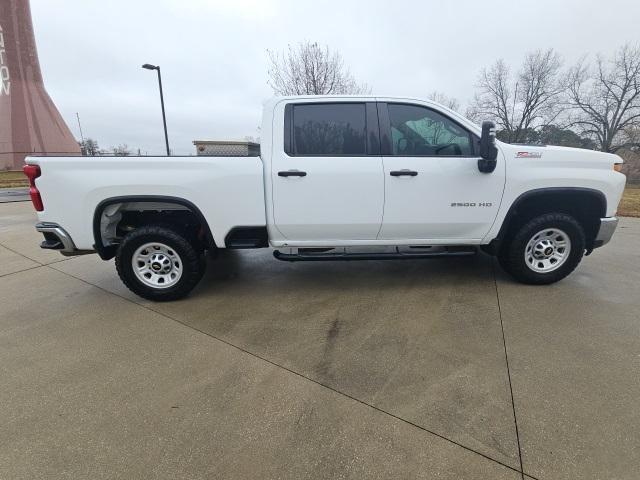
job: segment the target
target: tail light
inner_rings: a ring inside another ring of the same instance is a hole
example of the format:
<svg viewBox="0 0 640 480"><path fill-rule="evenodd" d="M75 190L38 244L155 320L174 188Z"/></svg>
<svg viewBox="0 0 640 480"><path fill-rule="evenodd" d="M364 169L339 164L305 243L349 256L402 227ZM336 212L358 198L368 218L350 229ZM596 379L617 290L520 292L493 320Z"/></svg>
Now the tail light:
<svg viewBox="0 0 640 480"><path fill-rule="evenodd" d="M39 192L35 183L35 179L41 175L41 171L39 165L28 165L23 166L23 172L27 177L29 181L29 191L31 200L36 211L43 211L44 208L40 192Z"/></svg>
<svg viewBox="0 0 640 480"><path fill-rule="evenodd" d="M621 172L623 164L622 162L618 163L614 163L614 168L613 166L614 171L619 172Z"/></svg>

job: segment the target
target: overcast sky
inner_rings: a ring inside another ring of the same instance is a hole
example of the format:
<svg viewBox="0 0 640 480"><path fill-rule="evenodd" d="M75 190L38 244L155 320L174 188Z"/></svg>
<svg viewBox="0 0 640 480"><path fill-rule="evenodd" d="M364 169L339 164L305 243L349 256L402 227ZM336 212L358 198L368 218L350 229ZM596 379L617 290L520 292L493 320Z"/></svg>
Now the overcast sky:
<svg viewBox="0 0 640 480"><path fill-rule="evenodd" d="M163 154L164 145L156 73L139 68L144 62L161 65L170 142L174 154L194 154L193 139L241 139L247 135L258 136L262 102L273 94L267 83L267 49L278 51L303 40L317 41L339 51L357 80L369 84L374 94L425 96L436 89L457 98L465 105L472 95L479 70L501 57L516 68L527 51L553 46L570 64L584 54L609 53L625 42L640 42L640 0L538 0L534 1L450 0L406 1L398 0L334 1L198 0L31 0L33 22L46 87L74 134L80 138L75 113L79 112L85 137L96 138L102 148L123 144L150 154Z"/></svg>

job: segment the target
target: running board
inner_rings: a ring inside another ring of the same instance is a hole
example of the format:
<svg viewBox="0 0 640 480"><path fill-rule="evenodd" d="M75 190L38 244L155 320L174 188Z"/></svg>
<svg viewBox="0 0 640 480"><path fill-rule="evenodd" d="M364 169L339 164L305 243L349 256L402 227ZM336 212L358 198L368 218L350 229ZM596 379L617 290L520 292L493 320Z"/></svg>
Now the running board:
<svg viewBox="0 0 640 480"><path fill-rule="evenodd" d="M477 248L470 246L418 246L414 247L408 247L411 251L400 251L399 247L394 247L394 251L377 252L349 252L345 249L307 248L298 248L296 253L284 253L278 250L273 251L274 257L279 260L292 262L299 261L336 261L369 260L421 259L469 256L477 254ZM323 254L322 250L331 250Z"/></svg>

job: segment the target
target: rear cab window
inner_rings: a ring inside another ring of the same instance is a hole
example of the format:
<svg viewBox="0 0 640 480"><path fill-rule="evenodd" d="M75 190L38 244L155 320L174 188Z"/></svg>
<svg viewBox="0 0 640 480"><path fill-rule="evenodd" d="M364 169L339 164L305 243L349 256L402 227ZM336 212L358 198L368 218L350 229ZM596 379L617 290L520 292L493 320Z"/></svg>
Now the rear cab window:
<svg viewBox="0 0 640 480"><path fill-rule="evenodd" d="M285 124L285 149L290 156L362 156L367 155L367 112L366 103L348 103L326 103L294 104L288 105Z"/></svg>

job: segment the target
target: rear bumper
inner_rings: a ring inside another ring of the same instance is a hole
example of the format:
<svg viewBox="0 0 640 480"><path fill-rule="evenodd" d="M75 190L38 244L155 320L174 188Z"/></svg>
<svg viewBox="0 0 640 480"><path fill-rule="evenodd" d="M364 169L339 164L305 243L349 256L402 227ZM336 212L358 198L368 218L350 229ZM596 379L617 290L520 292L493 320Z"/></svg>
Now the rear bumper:
<svg viewBox="0 0 640 480"><path fill-rule="evenodd" d="M75 245L70 235L58 224L49 222L44 222L36 224L36 230L44 235L44 240L39 246L44 249L56 250L66 256L80 255L94 252L90 250L78 250Z"/></svg>
<svg viewBox="0 0 640 480"><path fill-rule="evenodd" d="M597 234L595 238L593 248L597 248L602 246L608 243L611 239L617 227L618 223L618 217L607 217L600 219L600 226L598 230Z"/></svg>

